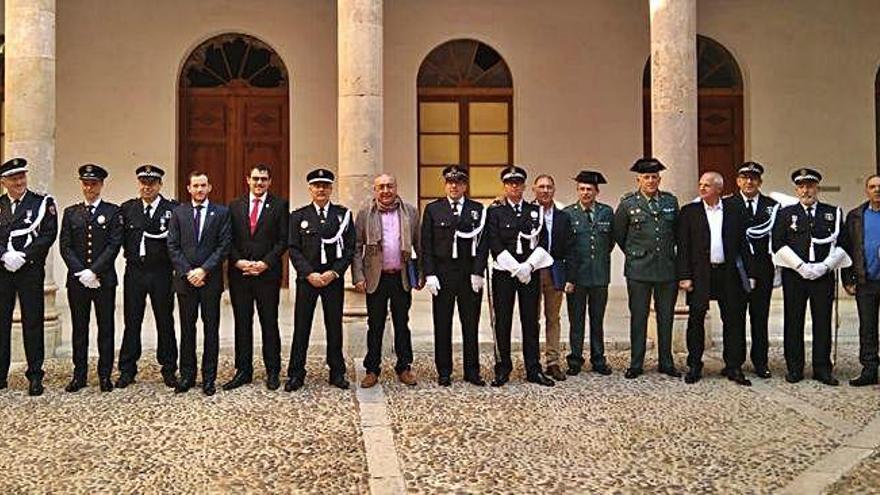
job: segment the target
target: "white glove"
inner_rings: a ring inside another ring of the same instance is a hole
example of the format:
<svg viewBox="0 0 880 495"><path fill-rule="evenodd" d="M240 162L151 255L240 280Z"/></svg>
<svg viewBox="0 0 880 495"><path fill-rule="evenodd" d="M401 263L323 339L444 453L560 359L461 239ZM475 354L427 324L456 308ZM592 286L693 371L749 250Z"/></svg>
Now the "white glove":
<svg viewBox="0 0 880 495"><path fill-rule="evenodd" d="M780 267L776 267L774 271L773 288L778 288L782 286L782 271Z"/></svg>
<svg viewBox="0 0 880 495"><path fill-rule="evenodd" d="M7 270L11 272L14 272L21 268L26 262L25 255L21 251L8 251L2 255L2 261Z"/></svg>
<svg viewBox="0 0 880 495"><path fill-rule="evenodd" d="M796 267L796 272L803 278L807 280L814 280L813 272L811 268L809 263L802 263L797 269Z"/></svg>
<svg viewBox="0 0 880 495"><path fill-rule="evenodd" d="M479 293L483 289L485 281L483 276L473 274L470 276L471 280L471 284L472 288L475 293Z"/></svg>
<svg viewBox="0 0 880 495"><path fill-rule="evenodd" d="M519 264L517 268L510 274L519 280L523 284L527 284L531 281L532 266L525 262Z"/></svg>
<svg viewBox="0 0 880 495"><path fill-rule="evenodd" d="M811 269L814 275L814 279L817 279L825 275L829 271L829 267L823 263L810 263Z"/></svg>
<svg viewBox="0 0 880 495"><path fill-rule="evenodd" d="M74 274L79 280L81 284L88 288L92 288L92 289L100 287L100 283L97 276L94 272L89 269L86 269L81 271Z"/></svg>
<svg viewBox="0 0 880 495"><path fill-rule="evenodd" d="M440 286L439 278L433 275L430 275L426 277L424 286L433 296L437 296L441 287Z"/></svg>

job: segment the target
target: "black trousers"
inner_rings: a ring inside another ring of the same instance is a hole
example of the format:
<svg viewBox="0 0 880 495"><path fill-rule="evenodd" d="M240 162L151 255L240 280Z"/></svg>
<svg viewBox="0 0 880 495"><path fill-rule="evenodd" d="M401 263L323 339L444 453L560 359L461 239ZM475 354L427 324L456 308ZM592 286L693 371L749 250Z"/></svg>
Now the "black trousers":
<svg viewBox="0 0 880 495"><path fill-rule="evenodd" d="M755 368L766 368L768 364L768 321L773 288L774 270L772 265L763 269L756 277L756 287L746 296L740 310L744 323L746 319L746 311L748 311L751 339L750 359Z"/></svg>
<svg viewBox="0 0 880 495"><path fill-rule="evenodd" d="M745 361L746 345L744 322L741 309L744 297L743 290L734 285L740 282L735 273L731 273L723 266L713 266L710 270L710 300L716 300L719 307L722 321L723 349L723 358L726 369L735 370L740 369ZM708 309L707 305L690 305L686 334L688 353L687 364L693 370L701 370L703 366L702 359L705 348L705 319Z"/></svg>
<svg viewBox="0 0 880 495"><path fill-rule="evenodd" d="M235 323L235 364L237 372L249 375L253 374L253 323L255 306L260 322L262 341L262 356L264 365L268 374L279 374L281 367L280 349L281 345L278 318L278 309L280 301L280 280L262 280L257 277L246 277L233 274L230 278L229 288Z"/></svg>
<svg viewBox="0 0 880 495"><path fill-rule="evenodd" d="M470 270L455 269L437 273L441 288L437 296L432 297L432 308L435 346L434 357L438 376L450 376L453 370L452 345L452 332L454 311L457 303L463 343L463 370L465 378L475 378L480 376L479 350L478 336L482 291L476 294L471 287Z"/></svg>
<svg viewBox="0 0 880 495"><path fill-rule="evenodd" d="M200 312L203 325L204 336L202 362L202 376L203 382L211 382L216 380L219 345L220 302L223 288L221 283L214 282L200 288L188 287L183 291L179 291L177 295L181 321L180 364L180 375L182 380L194 380L197 372L196 341L197 330L196 326ZM213 278L216 274L211 274L208 278ZM219 272L216 276L221 278Z"/></svg>
<svg viewBox="0 0 880 495"><path fill-rule="evenodd" d="M629 299L631 354L630 369L642 370L646 351L647 325L650 309L650 302L653 294L657 325L657 345L660 369L668 369L674 367L674 362L672 352L673 322L675 305L678 293L677 283L673 281L665 282L650 282L627 279L627 290Z"/></svg>
<svg viewBox="0 0 880 495"><path fill-rule="evenodd" d="M859 361L863 368L863 373L876 376L880 359L878 359L878 311L880 311L880 281L868 281L863 284L858 284L856 290L856 300L859 318Z"/></svg>
<svg viewBox="0 0 880 495"><path fill-rule="evenodd" d="M5 380L8 374L11 358L11 329L16 297L18 297L20 304L24 348L27 362L26 376L30 380L43 378L44 344L44 297L43 288L45 276L44 265L25 265L19 271L12 273L0 269L0 380Z"/></svg>
<svg viewBox="0 0 880 495"><path fill-rule="evenodd" d="M306 375L305 366L311 330L317 301L320 296L322 305L326 335L326 358L331 379L346 374L346 367L342 351L343 342L342 317L344 299L343 280L339 278L323 288L315 288L306 280L297 279L294 314L294 332L290 360L288 368L288 376L302 378Z"/></svg>
<svg viewBox="0 0 880 495"><path fill-rule="evenodd" d="M86 288L77 282L73 282L67 286L68 301L70 306L72 325L72 338L74 373L74 378L85 379L88 373L88 359L90 316L92 306L94 305L98 329L97 338L99 355L98 364L98 375L102 378L109 378L112 372L114 356L115 312L115 303L116 287L112 286L95 289Z"/></svg>
<svg viewBox="0 0 880 495"><path fill-rule="evenodd" d="M512 371L511 352L511 335L514 301L519 298L519 313L522 332L522 345L525 368L528 376L542 371L539 359L540 350L539 339L539 326L540 278L538 273L533 273L529 283L524 285L505 271L495 270L492 277L493 302L495 313L495 351L496 357L495 372L496 376L507 376Z"/></svg>
<svg viewBox="0 0 880 495"><path fill-rule="evenodd" d="M814 374L831 372L833 366L831 360L831 320L835 281L834 275L828 274L815 280L805 280L791 269L783 269L784 325L784 352L788 372L802 373L804 366L804 332L806 307L809 302L812 319L812 366Z"/></svg>
<svg viewBox="0 0 880 495"><path fill-rule="evenodd" d="M580 369L584 363L583 348L587 315L589 315L590 329L590 363L595 368L606 366L606 361L604 350L604 318L608 297L608 286L593 287L576 286L575 292L566 296L570 327L570 352L567 358L569 368Z"/></svg>
<svg viewBox="0 0 880 495"><path fill-rule="evenodd" d="M118 366L120 374L135 377L138 371L137 364L142 352L142 324L145 312L147 296L149 297L155 321L158 340L156 355L163 376L172 375L176 372L178 352L174 325L173 306L172 272L170 267L149 267L129 262L126 266L124 277L124 334L119 356Z"/></svg>
<svg viewBox="0 0 880 495"><path fill-rule="evenodd" d="M403 288L400 272L396 273L382 273L377 289L371 294L367 293L366 298L368 316L367 353L363 362L366 371L379 375L381 366L382 346L385 326L390 302L391 316L394 329L394 352L398 359L394 370L398 374L410 368L413 360L411 333L408 322L412 299L411 293Z"/></svg>

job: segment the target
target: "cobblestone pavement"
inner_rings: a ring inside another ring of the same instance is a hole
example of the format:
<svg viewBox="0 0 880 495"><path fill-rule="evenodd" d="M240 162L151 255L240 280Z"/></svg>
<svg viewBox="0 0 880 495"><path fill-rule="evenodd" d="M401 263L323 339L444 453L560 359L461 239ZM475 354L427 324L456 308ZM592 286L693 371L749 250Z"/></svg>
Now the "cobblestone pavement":
<svg viewBox="0 0 880 495"><path fill-rule="evenodd" d="M452 388L438 387L430 354L417 354L414 368L420 380L418 387L405 387L391 373L393 358L385 359L382 381L393 444L408 493L773 493L781 490L876 417L880 398L877 388L826 387L810 380L793 386L783 382L781 350L773 348L773 378L748 389L719 377L720 364L714 352L708 357L704 380L692 386L654 372L656 360L646 363L647 374L633 381L622 378L629 354L618 350L608 355L615 372L610 378L586 372L548 389L525 383L520 370L508 386L478 388L461 381L460 364ZM368 493L370 478L356 395L328 387L319 356L310 362L306 388L301 393L268 392L259 373L253 385L207 398L195 389L181 398L161 385L156 367L148 365L135 386L107 394L98 393L96 384L76 395L62 392L70 370L67 360L48 362L48 394L34 399L25 396L21 365L14 368L9 390L0 392L0 493L39 492L243 492ZM880 453L866 459L829 489L833 493L880 491ZM837 373L842 382L857 372L855 347L842 348ZM231 355L221 357L221 380L232 372ZM492 355L482 355L483 375L490 379Z"/></svg>

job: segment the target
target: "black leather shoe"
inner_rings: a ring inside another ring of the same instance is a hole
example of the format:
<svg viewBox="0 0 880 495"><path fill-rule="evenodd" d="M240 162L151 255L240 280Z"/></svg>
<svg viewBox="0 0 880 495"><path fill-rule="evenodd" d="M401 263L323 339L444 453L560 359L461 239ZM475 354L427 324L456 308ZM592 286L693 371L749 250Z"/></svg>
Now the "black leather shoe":
<svg viewBox="0 0 880 495"><path fill-rule="evenodd" d="M278 389L280 386L280 379L278 373L268 373L266 379L266 388L273 391Z"/></svg>
<svg viewBox="0 0 880 495"><path fill-rule="evenodd" d="M722 377L724 377L730 379L732 369L725 367L723 367L720 373Z"/></svg>
<svg viewBox="0 0 880 495"><path fill-rule="evenodd" d="M174 373L163 374L163 382L166 387L171 388L176 388L178 384L178 381Z"/></svg>
<svg viewBox="0 0 880 495"><path fill-rule="evenodd" d="M823 373L813 376L814 380L818 381L826 385L831 386L839 386L839 381L830 373Z"/></svg>
<svg viewBox="0 0 880 495"><path fill-rule="evenodd" d="M103 377L99 379L99 384L101 392L109 392L113 390L113 383L109 377Z"/></svg>
<svg viewBox="0 0 880 495"><path fill-rule="evenodd" d="M339 375L330 378L329 381L331 385L340 389L347 390L349 389L350 385L349 381L346 379L344 375Z"/></svg>
<svg viewBox="0 0 880 495"><path fill-rule="evenodd" d="M205 396L213 396L216 392L216 386L214 380L203 381L205 382L202 385L202 390Z"/></svg>
<svg viewBox="0 0 880 495"><path fill-rule="evenodd" d="M304 383L303 378L299 377L290 377L285 384L284 389L286 392L290 392L298 390L303 387Z"/></svg>
<svg viewBox="0 0 880 495"><path fill-rule="evenodd" d="M798 372L788 371L785 377L785 380L789 383L797 383L803 380L803 374Z"/></svg>
<svg viewBox="0 0 880 495"><path fill-rule="evenodd" d="M593 366L592 371L595 373L602 375L607 376L612 374L612 370L609 366L605 365L600 365L602 366Z"/></svg>
<svg viewBox="0 0 880 495"><path fill-rule="evenodd" d="M566 375L561 369L558 365L551 365L546 368L545 373L547 375L551 378L556 381L563 381L566 379Z"/></svg>
<svg viewBox="0 0 880 495"><path fill-rule="evenodd" d="M223 390L227 391L235 389L240 387L244 385L252 383L253 379L251 374L239 373L235 374L231 380L227 382L222 386Z"/></svg>
<svg viewBox="0 0 880 495"><path fill-rule="evenodd" d="M36 378L29 381L28 394L30 396L39 396L43 394L44 390L41 378Z"/></svg>
<svg viewBox="0 0 880 495"><path fill-rule="evenodd" d="M755 371L756 376L762 379L769 379L772 375L770 371L767 367L757 367L756 366Z"/></svg>
<svg viewBox="0 0 880 495"><path fill-rule="evenodd" d="M701 380L701 371L697 369L692 369L685 375L684 380L686 384L694 384Z"/></svg>
<svg viewBox="0 0 880 495"><path fill-rule="evenodd" d="M180 381L176 385L174 391L176 393L185 393L189 391L193 386L194 382L191 378L181 377Z"/></svg>
<svg viewBox="0 0 880 495"><path fill-rule="evenodd" d="M541 372L537 372L527 376L527 382L534 383L538 385L550 387L554 386L555 382L551 379Z"/></svg>
<svg viewBox="0 0 880 495"><path fill-rule="evenodd" d="M567 376L577 376L581 371L581 367L577 367L569 366L566 371Z"/></svg>
<svg viewBox="0 0 880 495"><path fill-rule="evenodd" d="M135 383L135 379L133 376L126 374L122 374L116 382L115 385L116 388L123 389L132 384Z"/></svg>
<svg viewBox="0 0 880 495"><path fill-rule="evenodd" d="M68 384L65 388L65 392L73 393L78 391L86 387L86 382L85 378L73 378Z"/></svg>
<svg viewBox="0 0 880 495"><path fill-rule="evenodd" d="M509 380L509 375L507 374L499 374L501 375L496 375L494 379L492 380L491 385L493 387L500 387L506 384Z"/></svg>
<svg viewBox="0 0 880 495"><path fill-rule="evenodd" d="M751 381L747 379L741 370L738 369L730 371L728 375L728 379L740 385L746 386L750 386L752 385Z"/></svg>
<svg viewBox="0 0 880 495"><path fill-rule="evenodd" d="M445 387L447 387L451 386L452 382L451 377L449 376L443 375L445 376L439 376L438 379L438 385Z"/></svg>
<svg viewBox="0 0 880 495"><path fill-rule="evenodd" d="M860 387L865 386L874 385L878 384L878 379L877 375L861 374L856 378L849 380L849 385L855 387Z"/></svg>
<svg viewBox="0 0 880 495"><path fill-rule="evenodd" d="M477 376L465 377L465 381L473 385L480 387L486 386L486 382L478 375Z"/></svg>
<svg viewBox="0 0 880 495"><path fill-rule="evenodd" d="M628 368L625 373L625 375L624 375L626 379L634 379L638 377L643 374L643 370L642 369L632 368Z"/></svg>
<svg viewBox="0 0 880 495"><path fill-rule="evenodd" d="M680 372L673 366L674 367L664 368L658 368L658 371L662 374L664 374L674 378L679 378L682 376Z"/></svg>

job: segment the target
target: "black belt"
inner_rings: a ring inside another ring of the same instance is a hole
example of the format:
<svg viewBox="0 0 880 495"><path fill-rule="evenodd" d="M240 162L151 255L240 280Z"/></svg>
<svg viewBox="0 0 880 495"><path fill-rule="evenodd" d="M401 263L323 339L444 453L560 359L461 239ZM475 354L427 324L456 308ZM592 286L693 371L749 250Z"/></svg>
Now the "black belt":
<svg viewBox="0 0 880 495"><path fill-rule="evenodd" d="M712 263L710 264L712 269L720 269L725 267L726 265L726 263Z"/></svg>
<svg viewBox="0 0 880 495"><path fill-rule="evenodd" d="M384 270L383 268L382 273L384 275L399 275L401 272L402 271L398 269L394 270Z"/></svg>

